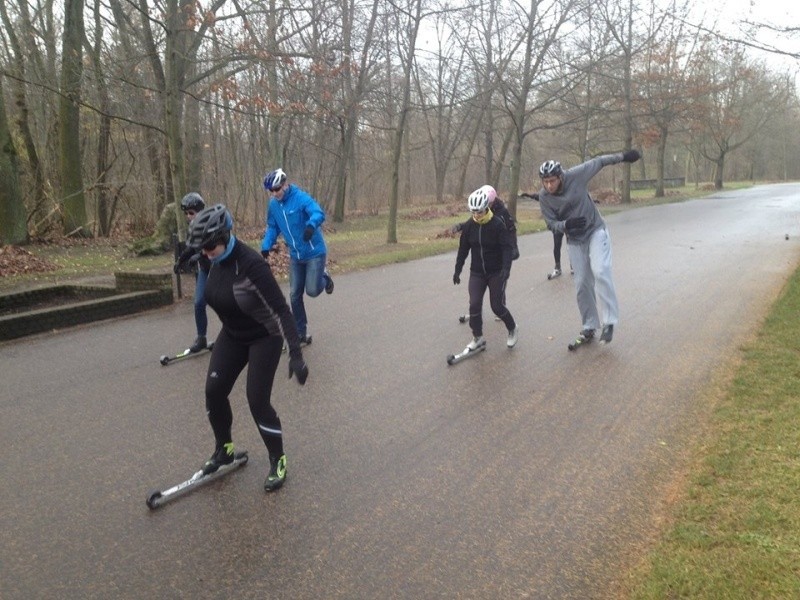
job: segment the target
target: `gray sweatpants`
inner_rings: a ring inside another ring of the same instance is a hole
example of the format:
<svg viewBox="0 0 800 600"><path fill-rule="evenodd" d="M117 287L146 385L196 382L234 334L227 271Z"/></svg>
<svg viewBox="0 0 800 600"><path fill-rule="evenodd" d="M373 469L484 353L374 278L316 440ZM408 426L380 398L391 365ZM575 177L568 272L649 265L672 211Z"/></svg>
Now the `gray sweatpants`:
<svg viewBox="0 0 800 600"><path fill-rule="evenodd" d="M612 256L610 236L606 227L601 227L593 232L587 241L580 243L572 243L568 238L568 251L574 275L578 306L581 316L583 329L598 329L603 325L615 325L618 321L619 307L612 277Z"/></svg>

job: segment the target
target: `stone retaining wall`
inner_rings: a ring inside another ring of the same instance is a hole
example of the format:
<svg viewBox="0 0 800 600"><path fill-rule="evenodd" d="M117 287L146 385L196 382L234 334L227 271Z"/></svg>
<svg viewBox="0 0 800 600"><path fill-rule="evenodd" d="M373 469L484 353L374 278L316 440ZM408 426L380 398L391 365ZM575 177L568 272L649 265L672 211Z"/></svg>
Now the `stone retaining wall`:
<svg viewBox="0 0 800 600"><path fill-rule="evenodd" d="M172 274L132 273L115 273L116 287L59 285L16 293L0 295L0 340L9 340L38 333L57 330L80 324L122 316L168 305L173 303ZM37 308L51 302L58 305Z"/></svg>

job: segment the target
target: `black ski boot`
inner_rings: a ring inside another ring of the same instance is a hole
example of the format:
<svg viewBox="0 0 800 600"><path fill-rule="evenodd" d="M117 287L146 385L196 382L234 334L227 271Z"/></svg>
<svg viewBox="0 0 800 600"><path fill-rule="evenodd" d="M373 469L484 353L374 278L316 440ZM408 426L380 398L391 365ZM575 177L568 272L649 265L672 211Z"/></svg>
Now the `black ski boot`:
<svg viewBox="0 0 800 600"><path fill-rule="evenodd" d="M233 463L235 455L233 442L229 442L217 447L212 457L203 465L202 471L204 475L209 475L217 471L221 466Z"/></svg>
<svg viewBox="0 0 800 600"><path fill-rule="evenodd" d="M270 471L264 483L264 488L266 492L274 491L280 488L284 484L286 477L286 455L284 454L277 458L270 457Z"/></svg>
<svg viewBox="0 0 800 600"><path fill-rule="evenodd" d="M193 343L189 349L190 353L196 353L207 348L207 341L205 336L198 335Z"/></svg>
<svg viewBox="0 0 800 600"><path fill-rule="evenodd" d="M599 340L601 344L606 344L612 342L614 326L613 324L607 324L603 329Z"/></svg>
<svg viewBox="0 0 800 600"><path fill-rule="evenodd" d="M582 345L588 344L594 339L595 333L595 329L583 329L578 335L574 342L573 342L568 345L568 349L572 352Z"/></svg>

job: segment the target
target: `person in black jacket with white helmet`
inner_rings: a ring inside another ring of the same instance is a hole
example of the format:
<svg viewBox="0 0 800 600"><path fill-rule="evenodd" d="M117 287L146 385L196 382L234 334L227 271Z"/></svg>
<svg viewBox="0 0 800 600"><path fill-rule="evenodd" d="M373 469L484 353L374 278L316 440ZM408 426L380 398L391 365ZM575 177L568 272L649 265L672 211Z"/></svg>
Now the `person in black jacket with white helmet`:
<svg viewBox="0 0 800 600"><path fill-rule="evenodd" d="M281 421L271 403L271 391L285 337L289 350L289 377L295 376L303 386L309 373L304 361L294 318L283 294L268 264L258 252L238 240L231 232L232 220L224 205L217 204L200 212L190 224L188 243L207 257L211 264L205 290L206 301L220 318L222 328L214 344L208 368L205 389L207 414L214 433L216 444L214 453L202 469L208 475L235 458L231 431L233 419L229 395L240 373L248 365L246 393L250 410L269 455L270 470L264 483L265 491L273 491L282 486L286 477L286 457L284 453Z"/></svg>
<svg viewBox="0 0 800 600"><path fill-rule="evenodd" d="M476 190L469 196L467 204L473 217L462 226L453 279L455 285L460 284L460 275L466 261L467 255L471 253L470 275L468 284L469 296L469 324L473 334L473 338L466 347L472 351L484 344L482 311L483 299L488 287L492 311L502 320L508 331L507 347L512 349L517 342L518 330L514 318L505 305L505 288L511 267L514 246L512 236L504 223L494 215L489 207L490 199L486 186Z"/></svg>

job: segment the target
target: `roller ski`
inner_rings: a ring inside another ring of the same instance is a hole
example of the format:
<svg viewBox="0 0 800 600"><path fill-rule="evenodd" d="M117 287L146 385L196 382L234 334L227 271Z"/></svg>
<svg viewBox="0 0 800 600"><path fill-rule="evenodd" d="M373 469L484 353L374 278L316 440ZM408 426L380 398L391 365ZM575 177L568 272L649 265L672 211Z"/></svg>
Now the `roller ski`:
<svg viewBox="0 0 800 600"><path fill-rule="evenodd" d="M246 451L240 452L234 452L232 443L217 450L201 469L194 473L191 478L163 491L157 490L149 492L146 503L150 509L154 510L162 505L226 475L246 464L248 460L248 455Z"/></svg>
<svg viewBox="0 0 800 600"><path fill-rule="evenodd" d="M595 336L595 330L591 329L585 329L580 332L577 337L572 343L568 344L568 350L573 351L577 350L581 346L587 345L593 341Z"/></svg>
<svg viewBox="0 0 800 600"><path fill-rule="evenodd" d="M452 354L447 357L447 364L452 366L468 358L480 353L486 349L486 340L482 337L475 337L466 347L463 351L457 354L453 355Z"/></svg>
<svg viewBox="0 0 800 600"><path fill-rule="evenodd" d="M205 337L199 336L197 338L191 347L173 356L162 355L159 360L159 361L162 366L166 366L174 362L199 355L206 351L210 352L213 348L214 343L206 344Z"/></svg>
<svg viewBox="0 0 800 600"><path fill-rule="evenodd" d="M463 324L467 323L469 319L469 315L464 314L466 315L460 315L458 318L458 322L462 324ZM502 321L503 320L499 317L495 316L494 320L500 322L498 321Z"/></svg>

